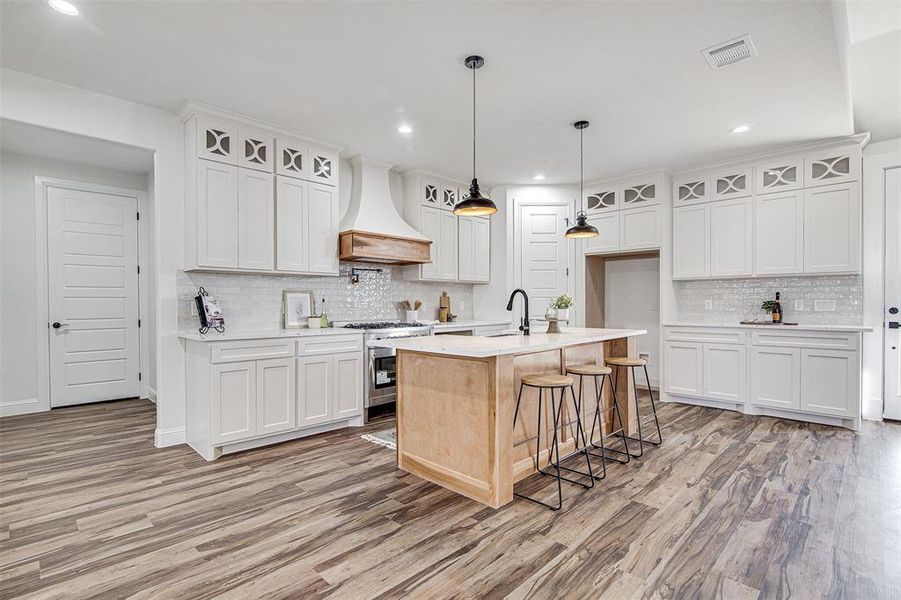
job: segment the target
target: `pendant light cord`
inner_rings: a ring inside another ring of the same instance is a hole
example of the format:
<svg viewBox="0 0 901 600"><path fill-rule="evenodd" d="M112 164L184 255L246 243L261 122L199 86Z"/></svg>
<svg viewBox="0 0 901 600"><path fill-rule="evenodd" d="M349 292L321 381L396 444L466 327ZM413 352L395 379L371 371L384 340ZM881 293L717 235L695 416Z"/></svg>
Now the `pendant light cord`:
<svg viewBox="0 0 901 600"><path fill-rule="evenodd" d="M584 127L579 130L580 134L580 208L580 212L584 212L584 192L583 188L584 156L583 139Z"/></svg>
<svg viewBox="0 0 901 600"><path fill-rule="evenodd" d="M472 140L473 148L473 180L476 176L476 68L472 68L472 74L473 78L472 91L473 113L473 142Z"/></svg>

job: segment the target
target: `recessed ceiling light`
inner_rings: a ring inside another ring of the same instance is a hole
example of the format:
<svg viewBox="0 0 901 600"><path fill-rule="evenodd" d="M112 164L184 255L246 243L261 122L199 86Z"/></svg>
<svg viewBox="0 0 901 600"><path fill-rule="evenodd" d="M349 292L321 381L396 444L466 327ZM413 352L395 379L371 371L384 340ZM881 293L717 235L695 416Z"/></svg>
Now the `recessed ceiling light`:
<svg viewBox="0 0 901 600"><path fill-rule="evenodd" d="M747 125L740 125L735 127L732 131L732 133L738 134L748 132L751 128Z"/></svg>
<svg viewBox="0 0 901 600"><path fill-rule="evenodd" d="M412 127L408 125L404 124L398 127L397 131L402 134L408 134L412 133Z"/></svg>
<svg viewBox="0 0 901 600"><path fill-rule="evenodd" d="M541 174L537 174L532 177L533 182L534 181L542 181L546 179L545 175Z"/></svg>
<svg viewBox="0 0 901 600"><path fill-rule="evenodd" d="M79 14L78 8L73 4L65 0L49 0L48 2L51 7L59 12L69 16L75 16Z"/></svg>

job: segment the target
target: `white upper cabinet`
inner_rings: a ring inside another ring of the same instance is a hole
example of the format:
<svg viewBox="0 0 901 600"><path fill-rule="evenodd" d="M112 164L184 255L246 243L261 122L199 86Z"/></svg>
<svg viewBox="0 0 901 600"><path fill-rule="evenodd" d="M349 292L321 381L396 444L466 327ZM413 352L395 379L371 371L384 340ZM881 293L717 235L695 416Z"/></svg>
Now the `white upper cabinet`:
<svg viewBox="0 0 901 600"><path fill-rule="evenodd" d="M196 192L196 254L198 266L210 268L233 268L238 266L238 167L204 160L196 160L197 187Z"/></svg>
<svg viewBox="0 0 901 600"><path fill-rule="evenodd" d="M484 282L489 281L490 263L489 255L490 245L490 222L488 218L482 217L470 217L460 216L458 220L458 277L459 281Z"/></svg>
<svg viewBox="0 0 901 600"><path fill-rule="evenodd" d="M337 275L339 270L338 251L338 199L336 189L330 185L311 183L309 187L308 197L309 201L308 220L305 227L309 244L309 265L308 272L313 273Z"/></svg>
<svg viewBox="0 0 901 600"><path fill-rule="evenodd" d="M660 206L647 206L639 208L624 210L619 213L619 249L623 251L659 248L660 244Z"/></svg>
<svg viewBox="0 0 901 600"><path fill-rule="evenodd" d="M279 271L327 274L338 274L337 242L338 207L336 190L331 187L279 176L277 180L276 205L276 266Z"/></svg>
<svg viewBox="0 0 901 600"><path fill-rule="evenodd" d="M275 150L274 137L271 133L243 126L238 126L238 165L250 169L272 173L274 169L274 160Z"/></svg>
<svg viewBox="0 0 901 600"><path fill-rule="evenodd" d="M233 165L238 164L237 138L238 134L237 127L227 121L198 116L196 120L196 138L197 144L196 149L197 157Z"/></svg>
<svg viewBox="0 0 901 600"><path fill-rule="evenodd" d="M431 262L412 268L417 268L421 269L421 277L424 279L440 279L440 272L441 254L443 249L441 245L441 217L442 213L438 207L426 207L424 206L419 209L421 213L418 230L425 236L433 242L430 247Z"/></svg>
<svg viewBox="0 0 901 600"><path fill-rule="evenodd" d="M276 161L276 173L283 176L308 179L310 170L309 159L309 147L305 142L279 136L276 140L276 148L277 152Z"/></svg>
<svg viewBox="0 0 901 600"><path fill-rule="evenodd" d="M710 275L714 277L735 276L749 276L753 273L752 262L753 233L752 228L752 205L750 197L738 199L714 202L709 205L710 265Z"/></svg>
<svg viewBox="0 0 901 600"><path fill-rule="evenodd" d="M810 187L850 182L859 180L860 168L860 150L858 146L824 150L818 153L806 155L804 159L804 187Z"/></svg>
<svg viewBox="0 0 901 600"><path fill-rule="evenodd" d="M659 196L658 183L655 179L654 181L643 181L636 183L629 183L622 186L621 191L621 208L625 209L659 203Z"/></svg>
<svg viewBox="0 0 901 600"><path fill-rule="evenodd" d="M755 273L759 275L779 275L803 272L803 192L797 189L778 193L770 193L757 196L754 200L755 224L755 241L754 245Z"/></svg>
<svg viewBox="0 0 901 600"><path fill-rule="evenodd" d="M490 218L474 218L474 227L473 234L474 242L473 246L474 262L474 282L486 283L490 281Z"/></svg>
<svg viewBox="0 0 901 600"><path fill-rule="evenodd" d="M272 174L243 169L238 169L238 267L247 269L270 270L274 268L275 233L274 220L274 178Z"/></svg>
<svg viewBox="0 0 901 600"><path fill-rule="evenodd" d="M673 209L673 249L672 254L674 279L686 279L707 277L710 272L709 260L710 256L709 232L709 205L700 205L679 207Z"/></svg>
<svg viewBox="0 0 901 600"><path fill-rule="evenodd" d="M310 265L305 224L309 222L309 183L287 177L277 176L276 181L276 221L277 225L276 240L276 268L280 271L306 272Z"/></svg>
<svg viewBox="0 0 901 600"><path fill-rule="evenodd" d="M855 273L860 272L861 237L860 226L861 213L859 183L852 183L812 188L804 190L804 272L809 273Z"/></svg>
<svg viewBox="0 0 901 600"><path fill-rule="evenodd" d="M441 206L442 209L452 211L458 202L458 187L454 184L446 183L441 186L440 192Z"/></svg>
<svg viewBox="0 0 901 600"><path fill-rule="evenodd" d="M712 198L711 187L709 178L701 174L694 174L676 178L674 181L674 195L673 204L676 206L706 202Z"/></svg>
<svg viewBox="0 0 901 600"><path fill-rule="evenodd" d="M440 187L437 181L436 181L423 177L421 180L421 195L418 195L422 204L429 207L442 208L442 202L440 199Z"/></svg>
<svg viewBox="0 0 901 600"><path fill-rule="evenodd" d="M588 223L596 228L600 232L598 236L586 239L585 252L589 254L596 254L608 252L616 252L620 250L620 229L621 211L614 211L606 213L593 215L588 217Z"/></svg>
<svg viewBox="0 0 901 600"><path fill-rule="evenodd" d="M583 199L583 205L587 214L592 214L600 212L606 212L621 209L620 192L619 186L613 185L613 186L602 184L589 184L585 192L585 196Z"/></svg>
<svg viewBox="0 0 901 600"><path fill-rule="evenodd" d="M458 245L457 216L448 211L443 211L440 217L440 232L439 245L445 250L440 254L439 271L439 278L442 280L448 280L452 281L457 279L458 275L457 261L458 257L456 250Z"/></svg>
<svg viewBox="0 0 901 600"><path fill-rule="evenodd" d="M743 166L716 172L711 181L712 193L712 199L716 200L743 197L751 195L752 191L751 167L747 166Z"/></svg>
<svg viewBox="0 0 901 600"><path fill-rule="evenodd" d="M755 167L755 193L760 194L772 193L800 189L803 184L803 158L799 156L776 159L758 162Z"/></svg>
<svg viewBox="0 0 901 600"><path fill-rule="evenodd" d="M337 185L338 179L338 165L339 167L338 153L332 150L317 146L312 146L309 148L310 166L308 175L308 179L317 183L333 186Z"/></svg>
<svg viewBox="0 0 901 600"><path fill-rule="evenodd" d="M252 119L236 116L231 119L200 107L192 107L184 121L186 157L185 170L185 270L200 270L308 273L338 275L338 149L321 143L311 144L302 138L275 132L264 124L256 124Z"/></svg>

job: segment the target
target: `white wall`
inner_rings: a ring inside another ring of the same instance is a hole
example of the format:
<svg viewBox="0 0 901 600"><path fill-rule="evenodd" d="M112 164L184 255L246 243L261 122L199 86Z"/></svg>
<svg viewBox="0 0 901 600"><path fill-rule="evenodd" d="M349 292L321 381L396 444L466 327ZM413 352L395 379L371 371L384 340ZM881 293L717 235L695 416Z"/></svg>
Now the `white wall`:
<svg viewBox="0 0 901 600"><path fill-rule="evenodd" d="M605 328L617 328L646 329L648 334L636 337L638 353L649 353L648 370L652 385L659 385L660 342L659 311L659 258L650 258L609 259L605 260Z"/></svg>
<svg viewBox="0 0 901 600"><path fill-rule="evenodd" d="M183 262L184 143L182 126L176 115L103 94L3 68L0 72L0 87L3 91L3 101L0 105L0 117L85 136L136 146L154 151L154 174L152 184L154 195L154 229L158 234L153 256L157 294L156 309L157 420L156 445L183 443L185 432L184 370L184 350L177 336L177 296L176 275Z"/></svg>
<svg viewBox="0 0 901 600"><path fill-rule="evenodd" d="M17 413L32 407L38 402L38 343L35 325L39 317L36 313L36 227L35 176L44 176L142 190L147 190L147 174L114 170L12 153L2 152L0 158L0 381L0 415Z"/></svg>

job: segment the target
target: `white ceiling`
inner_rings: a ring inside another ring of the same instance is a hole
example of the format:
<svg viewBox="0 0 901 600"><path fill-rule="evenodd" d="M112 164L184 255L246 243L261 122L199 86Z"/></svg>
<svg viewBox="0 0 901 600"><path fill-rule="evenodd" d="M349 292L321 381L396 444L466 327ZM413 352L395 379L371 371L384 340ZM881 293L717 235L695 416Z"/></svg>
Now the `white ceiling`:
<svg viewBox="0 0 901 600"><path fill-rule="evenodd" d="M0 119L0 150L94 166L138 173L150 173L153 169L153 154L150 150L125 145L4 119Z"/></svg>
<svg viewBox="0 0 901 600"><path fill-rule="evenodd" d="M852 133L846 80L829 2L611 2L585 3L363 2L77 2L82 14L74 19L55 12L41 0L4 2L0 48L3 66L174 111L188 98L241 112L347 147L345 155L361 152L406 168L425 168L462 179L470 177L470 73L460 62L469 52L483 53L488 63L479 73L479 175L483 182L527 183L538 172L548 175L546 184L578 180L578 136L568 125L581 117L593 122L586 132L586 180L664 166L676 168L757 148ZM757 58L714 73L701 55L702 48L748 33L760 51ZM736 124L750 124L751 132L740 136L729 133ZM402 121L415 130L406 138L395 131Z"/></svg>

